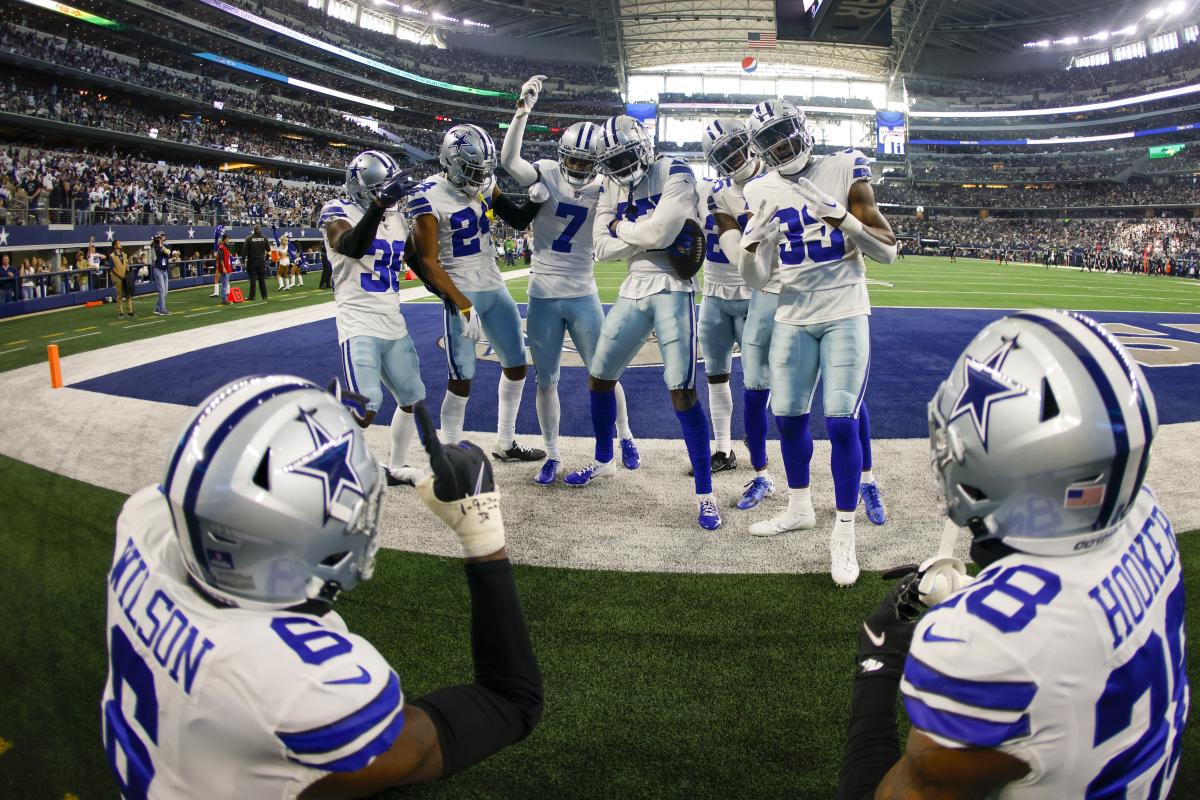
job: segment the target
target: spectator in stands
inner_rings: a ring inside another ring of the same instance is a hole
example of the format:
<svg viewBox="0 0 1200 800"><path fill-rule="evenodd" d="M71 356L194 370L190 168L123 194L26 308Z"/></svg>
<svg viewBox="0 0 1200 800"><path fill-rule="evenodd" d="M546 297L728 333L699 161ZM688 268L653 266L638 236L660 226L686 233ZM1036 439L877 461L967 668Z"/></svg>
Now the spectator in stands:
<svg viewBox="0 0 1200 800"><path fill-rule="evenodd" d="M12 302L18 299L19 293L17 289L20 279L20 271L11 264L11 258L7 253L0 257L0 298L5 302Z"/></svg>
<svg viewBox="0 0 1200 800"><path fill-rule="evenodd" d="M130 268L128 257L122 248L121 241L118 239L113 242L112 250L109 254L109 265L116 294L116 301L118 313L118 319L123 319L127 315L131 318L135 317L132 301L133 295L133 274Z"/></svg>
<svg viewBox="0 0 1200 800"><path fill-rule="evenodd" d="M22 300L31 300L38 295L37 279L35 278L36 270L28 259L24 259L20 268L22 295Z"/></svg>
<svg viewBox="0 0 1200 800"><path fill-rule="evenodd" d="M268 254L271 249L270 242L262 233L260 226L255 225L252 234L242 243L241 256L247 268L250 289L249 300L256 300L256 288L260 289L264 303L268 298L266 283L266 265Z"/></svg>
<svg viewBox="0 0 1200 800"><path fill-rule="evenodd" d="M77 291L87 291L89 287L89 283L88 279L90 270L90 265L83 250L76 251L75 263L70 267L72 273L69 277L69 282L68 291L72 290Z"/></svg>
<svg viewBox="0 0 1200 800"><path fill-rule="evenodd" d="M216 255L216 273L219 277L221 302L224 306L229 304L230 276L233 271L232 262L232 254L229 248L229 235L226 231L221 236Z"/></svg>
<svg viewBox="0 0 1200 800"><path fill-rule="evenodd" d="M165 243L165 233L160 231L154 237L151 244L152 257L151 272L156 288L158 296L154 314L160 316L165 316L170 314L167 308L166 301L169 284L169 274L170 252Z"/></svg>

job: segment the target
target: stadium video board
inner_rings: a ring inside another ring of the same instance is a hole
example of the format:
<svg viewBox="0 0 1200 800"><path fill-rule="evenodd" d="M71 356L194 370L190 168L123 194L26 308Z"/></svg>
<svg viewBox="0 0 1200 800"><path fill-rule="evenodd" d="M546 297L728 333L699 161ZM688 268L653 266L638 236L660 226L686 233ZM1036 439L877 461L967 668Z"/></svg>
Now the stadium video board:
<svg viewBox="0 0 1200 800"><path fill-rule="evenodd" d="M887 47L892 43L891 0L774 0L778 40L836 42L845 44L868 45Z"/></svg>
<svg viewBox="0 0 1200 800"><path fill-rule="evenodd" d="M877 155L901 155L905 154L906 138L906 129L905 114L900 111L878 111L876 115L877 121Z"/></svg>
<svg viewBox="0 0 1200 800"><path fill-rule="evenodd" d="M626 104L625 114L641 121L647 131L656 142L657 140L657 104L649 102L635 102Z"/></svg>
<svg viewBox="0 0 1200 800"><path fill-rule="evenodd" d="M1185 149L1185 144L1181 143L1172 144L1148 147L1148 159L1157 159L1173 157Z"/></svg>

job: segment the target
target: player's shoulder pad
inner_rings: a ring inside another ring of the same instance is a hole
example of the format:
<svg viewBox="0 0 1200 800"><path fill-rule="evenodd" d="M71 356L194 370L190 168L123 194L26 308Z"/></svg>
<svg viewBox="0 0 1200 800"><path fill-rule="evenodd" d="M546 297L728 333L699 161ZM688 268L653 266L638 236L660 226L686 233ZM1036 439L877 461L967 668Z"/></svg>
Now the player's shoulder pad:
<svg viewBox="0 0 1200 800"><path fill-rule="evenodd" d="M308 615L283 613L272 617L269 624L280 642L292 651L281 664L291 664L294 669L287 674L286 697L280 702L274 733L289 760L324 771L358 771L391 746L404 725L403 707L404 699L398 675L367 640ZM285 677L276 671L272 678L278 683Z"/></svg>
<svg viewBox="0 0 1200 800"><path fill-rule="evenodd" d="M432 176L417 186L415 190L409 194L405 202L405 212L411 219L426 214L435 214L434 202L436 198L436 191L439 185L436 176Z"/></svg>
<svg viewBox="0 0 1200 800"><path fill-rule="evenodd" d="M867 179L872 178L871 161L867 156L857 149L850 148L837 155L838 158L845 161L847 168L851 170L851 177L856 180Z"/></svg>
<svg viewBox="0 0 1200 800"><path fill-rule="evenodd" d="M548 158L542 158L533 162L533 166L539 170L543 176L550 170L558 170L558 163L556 160Z"/></svg>
<svg viewBox="0 0 1200 800"><path fill-rule="evenodd" d="M671 157L667 173L668 176L683 175L694 182L695 176L691 168L684 160Z"/></svg>
<svg viewBox="0 0 1200 800"><path fill-rule="evenodd" d="M318 220L318 227L323 227L335 219L344 219L350 221L348 210L351 204L350 199L339 198L326 202L320 209Z"/></svg>

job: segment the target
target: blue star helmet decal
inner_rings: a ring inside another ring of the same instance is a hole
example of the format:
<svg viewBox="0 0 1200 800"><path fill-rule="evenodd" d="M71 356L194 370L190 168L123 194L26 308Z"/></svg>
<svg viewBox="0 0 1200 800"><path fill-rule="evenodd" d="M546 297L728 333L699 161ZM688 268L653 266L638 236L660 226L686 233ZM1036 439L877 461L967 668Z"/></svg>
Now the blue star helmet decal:
<svg viewBox="0 0 1200 800"><path fill-rule="evenodd" d="M299 420L305 423L313 440L314 451L287 466L285 470L316 478L322 482L323 487L324 521L328 521L330 517L330 508L343 490L355 492L361 497L365 497L365 490L351 460L354 433L350 430L334 439L312 416L312 412L301 408Z"/></svg>
<svg viewBox="0 0 1200 800"><path fill-rule="evenodd" d="M947 421L952 421L962 415L970 415L985 451L988 447L988 429L990 410L994 403L1028 394L1028 390L1003 374L1001 369L1008 354L1016 345L1016 338L1006 341L994 352L981 362L968 355L963 361L963 386Z"/></svg>
<svg viewBox="0 0 1200 800"><path fill-rule="evenodd" d="M352 179L357 180L359 179L359 174L363 168L356 163L351 165L349 171Z"/></svg>
<svg viewBox="0 0 1200 800"><path fill-rule="evenodd" d="M457 153L469 148L473 150L473 145L466 140L465 133L457 133L450 145Z"/></svg>

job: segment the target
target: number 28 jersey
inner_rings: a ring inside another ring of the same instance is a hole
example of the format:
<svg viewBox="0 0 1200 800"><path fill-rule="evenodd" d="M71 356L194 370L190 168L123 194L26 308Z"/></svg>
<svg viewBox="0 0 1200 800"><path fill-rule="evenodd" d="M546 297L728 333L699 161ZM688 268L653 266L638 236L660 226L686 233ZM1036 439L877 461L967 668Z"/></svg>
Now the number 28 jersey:
<svg viewBox="0 0 1200 800"><path fill-rule="evenodd" d="M1190 695L1185 671L1184 592L1177 544L1170 522L1146 487L1111 536L1078 555L1055 558L1014 553L987 567L974 582L929 611L916 627L901 686L912 725L945 747L998 749L1030 765L1029 775L998 792L1003 800L1046 798L1128 798L1132 800L1162 800L1168 796L1178 767Z"/></svg>
<svg viewBox="0 0 1200 800"><path fill-rule="evenodd" d="M550 196L541 206L533 222L533 245L528 293L533 298L569 298L591 295L597 292L591 240L595 210L601 187L597 180L577 189L565 180L557 161L542 158L534 164Z"/></svg>
<svg viewBox="0 0 1200 800"><path fill-rule="evenodd" d="M325 236L326 249L332 268L337 325L339 342L343 342L355 336L371 336L383 339L401 339L407 335L405 320L401 314L398 295L401 277L405 271L403 256L409 229L402 213L388 209L377 229L376 236L366 254L361 259L353 259L336 251ZM354 226L361 220L364 212L350 200L341 199L327 202L320 211L319 224L324 232L331 221L341 219Z"/></svg>
<svg viewBox="0 0 1200 800"><path fill-rule="evenodd" d="M107 588L109 671L101 708L102 735L109 764L125 800L170 800L223 798L292 799L327 773L358 771L391 746L404 725L403 696L397 675L369 642L349 632L336 612L318 616L286 610L252 610L215 605L192 588L179 551L168 502L156 486L141 490L128 500L117 523L115 551Z"/></svg>
<svg viewBox="0 0 1200 800"><path fill-rule="evenodd" d="M439 262L460 291L480 291L504 288L503 278L496 262L495 248L487 213L491 208L491 186L487 187L481 194L471 196L456 187L442 174L437 174L425 181L409 196L405 213L414 224L421 215L433 215L438 222Z"/></svg>

